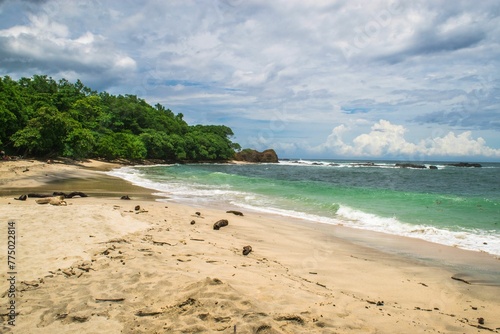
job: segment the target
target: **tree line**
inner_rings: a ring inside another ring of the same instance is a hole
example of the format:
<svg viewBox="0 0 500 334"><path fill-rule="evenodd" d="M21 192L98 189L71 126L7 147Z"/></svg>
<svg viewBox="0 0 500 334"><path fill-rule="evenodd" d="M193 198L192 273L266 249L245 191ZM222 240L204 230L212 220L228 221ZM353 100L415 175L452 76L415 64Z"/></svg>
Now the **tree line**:
<svg viewBox="0 0 500 334"><path fill-rule="evenodd" d="M46 75L35 75L31 78L22 78L16 81L7 76L0 77L0 145L8 154L38 157L50 157L61 156L79 159L85 158L126 159L159 159L169 161L212 161L232 159L236 150L241 150L239 144L231 142L233 132L229 127L221 125L200 125L190 126L184 121L182 113L176 114L159 104L152 106L142 99L134 95L113 95L106 92L98 92L87 87L78 79L74 84L64 79L57 81Z"/></svg>

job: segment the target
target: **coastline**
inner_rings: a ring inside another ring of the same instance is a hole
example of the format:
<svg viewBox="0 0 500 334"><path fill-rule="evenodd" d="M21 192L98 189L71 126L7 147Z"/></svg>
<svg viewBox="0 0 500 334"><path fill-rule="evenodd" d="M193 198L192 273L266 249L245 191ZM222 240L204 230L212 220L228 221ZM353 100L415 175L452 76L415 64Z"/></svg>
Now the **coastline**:
<svg viewBox="0 0 500 334"><path fill-rule="evenodd" d="M51 164L35 161L0 162L1 219L17 221L19 246L17 294L18 312L15 329L27 333L50 333L64 331L92 332L97 327L108 333L197 332L251 333L393 332L396 327L401 332L481 332L481 326L499 333L500 320L496 319L500 308L497 298L500 288L463 275L475 285L451 279L454 266L466 267L470 263L485 268L499 261L488 255L394 237L323 224L315 224L246 211L243 217L227 214L225 210L193 207L175 203L157 202L149 190L100 173L120 165L92 162L77 165ZM25 202L13 200L23 190L40 192L63 191L84 191L90 197L68 199L65 207L38 205L31 197ZM230 224L218 231L212 229L213 222L226 218ZM413 257L398 252L398 242L406 246ZM5 269L0 277L3 291L8 290ZM442 255L442 262L424 261L434 254ZM244 257L240 249L251 244L253 251ZM1 240L7 241L6 228L0 232ZM4 315L3 330L11 330ZM120 195L130 195L131 201L120 200ZM0 263L6 263L4 251L0 256ZM5 306L8 298L4 295L0 300Z"/></svg>

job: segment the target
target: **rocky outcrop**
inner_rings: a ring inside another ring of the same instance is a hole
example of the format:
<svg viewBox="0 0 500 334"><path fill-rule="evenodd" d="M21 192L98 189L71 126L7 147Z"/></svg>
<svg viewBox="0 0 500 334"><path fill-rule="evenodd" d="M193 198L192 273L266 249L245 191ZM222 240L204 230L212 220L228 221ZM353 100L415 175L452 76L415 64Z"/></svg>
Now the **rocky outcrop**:
<svg viewBox="0 0 500 334"><path fill-rule="evenodd" d="M404 168L411 168L420 169L424 169L427 167L424 165L415 164L409 163L397 163L396 162L395 167Z"/></svg>
<svg viewBox="0 0 500 334"><path fill-rule="evenodd" d="M278 157L276 153L273 149L269 149L262 152L257 151L252 149L245 149L240 152L236 153L234 160L239 161L258 163L279 163Z"/></svg>
<svg viewBox="0 0 500 334"><path fill-rule="evenodd" d="M482 167L482 165L478 163L467 163L462 162L458 163L448 164L449 166L462 167L473 167L478 168Z"/></svg>

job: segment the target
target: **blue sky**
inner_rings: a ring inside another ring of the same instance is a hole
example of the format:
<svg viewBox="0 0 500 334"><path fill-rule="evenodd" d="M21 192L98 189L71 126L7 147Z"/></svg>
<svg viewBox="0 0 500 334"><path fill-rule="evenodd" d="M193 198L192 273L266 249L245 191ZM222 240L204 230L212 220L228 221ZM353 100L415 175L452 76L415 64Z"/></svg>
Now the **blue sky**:
<svg viewBox="0 0 500 334"><path fill-rule="evenodd" d="M96 0L82 1L28 1L0 0L0 74L17 78L45 73L56 79L80 80L92 88L116 94L135 94L153 104L160 103L177 113L183 113L189 124L225 124L233 129L236 141L243 146L259 149L274 148L280 157L309 158L340 158L420 160L447 159L500 161L500 2L495 0L464 1L346 1L175 0L169 1Z"/></svg>

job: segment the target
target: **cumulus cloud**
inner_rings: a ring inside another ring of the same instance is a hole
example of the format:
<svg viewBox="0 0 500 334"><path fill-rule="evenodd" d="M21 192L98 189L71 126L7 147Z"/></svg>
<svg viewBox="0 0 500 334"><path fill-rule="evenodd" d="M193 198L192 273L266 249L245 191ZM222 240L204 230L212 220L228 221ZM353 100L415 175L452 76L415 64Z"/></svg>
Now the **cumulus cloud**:
<svg viewBox="0 0 500 334"><path fill-rule="evenodd" d="M25 25L19 25L6 29L0 30L0 57L2 61L0 68L13 70L50 72L50 74L68 71L78 72L84 75L90 73L115 77L122 75L127 72L135 70L136 66L135 60L120 51L113 49L112 44L104 37L87 31L73 38L69 29L66 25L57 22L45 15L29 15L29 23Z"/></svg>
<svg viewBox="0 0 500 334"><path fill-rule="evenodd" d="M315 149L332 154L350 157L368 157L372 158L383 157L406 157L410 160L420 157L450 157L473 156L500 157L500 149L495 149L487 146L486 141L480 137L475 139L470 131L466 131L458 135L453 132L450 132L444 136L425 139L415 143L408 142L404 136L407 131L405 127L401 125L393 124L386 120L380 120L371 127L371 131L357 136L349 143L344 142L343 137L351 129L344 125L340 125L334 128L325 143Z"/></svg>

